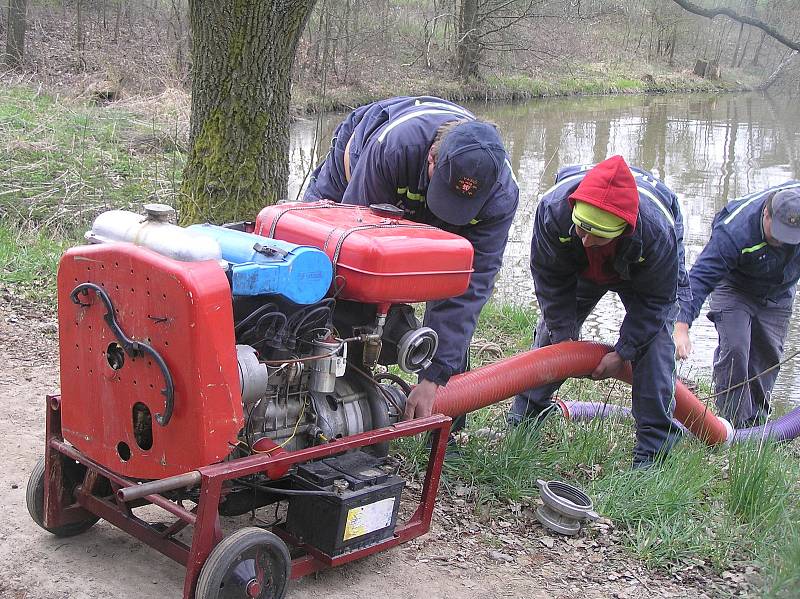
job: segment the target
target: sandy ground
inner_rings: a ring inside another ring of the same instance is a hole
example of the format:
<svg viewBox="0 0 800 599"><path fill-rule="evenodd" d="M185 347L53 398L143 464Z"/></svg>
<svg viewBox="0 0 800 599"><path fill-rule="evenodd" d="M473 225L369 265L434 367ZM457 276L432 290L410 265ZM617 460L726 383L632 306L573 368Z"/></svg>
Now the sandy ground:
<svg viewBox="0 0 800 599"><path fill-rule="evenodd" d="M523 515L513 521L491 521L479 525L473 521L471 508L455 502L438 506L431 533L399 548L289 584L288 598L373 599L379 592L383 599L408 598L538 598L663 597L708 597L728 595L734 590L703 579L700 572L671 576L649 572L615 545L614 535L570 540L548 537L539 524ZM11 303L9 294L4 292L0 304L0 437L4 464L0 480L0 596L5 599L181 598L184 569L103 521L82 535L61 540L36 527L25 508L25 490L30 470L43 451L45 394L58 390L58 349L54 318Z"/></svg>

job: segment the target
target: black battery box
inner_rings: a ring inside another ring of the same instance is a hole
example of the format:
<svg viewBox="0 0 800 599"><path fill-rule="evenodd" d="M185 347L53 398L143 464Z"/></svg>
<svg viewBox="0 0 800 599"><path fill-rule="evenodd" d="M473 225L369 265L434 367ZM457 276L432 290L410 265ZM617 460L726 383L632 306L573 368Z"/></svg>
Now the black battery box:
<svg viewBox="0 0 800 599"><path fill-rule="evenodd" d="M389 458L377 458L358 450L333 457L300 465L291 477L292 488L305 491L317 491L325 494L290 496L285 528L292 536L332 557L374 544L394 535L401 493L406 481L393 473L396 469Z"/></svg>

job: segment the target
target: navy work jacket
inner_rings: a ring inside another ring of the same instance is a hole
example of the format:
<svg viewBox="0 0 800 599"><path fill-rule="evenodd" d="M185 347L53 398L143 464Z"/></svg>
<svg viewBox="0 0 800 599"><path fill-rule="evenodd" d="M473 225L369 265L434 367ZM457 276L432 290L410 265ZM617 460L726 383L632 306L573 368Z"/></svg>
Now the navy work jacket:
<svg viewBox="0 0 800 599"><path fill-rule="evenodd" d="M765 305L788 307L792 305L800 272L800 245L784 245L774 248L766 242L763 229L762 216L767 199L774 192L783 189L800 187L800 181L790 180L780 185L745 196L731 201L715 216L710 239L690 271L692 298L690 302L681 301L680 321L690 324L697 318L708 295L719 285L727 286Z"/></svg>
<svg viewBox="0 0 800 599"><path fill-rule="evenodd" d="M459 297L428 303L424 323L438 333L439 345L431 366L420 373L422 377L441 385L465 368L465 357L481 310L490 296L495 277L501 265L511 223L518 204L519 190L508 158L487 202L475 219L465 226L454 226L435 217L426 205L426 192L429 184L427 156L438 128L449 121L476 118L472 113L457 105L435 97L401 97L373 103L355 110L338 127L327 159L314 173L304 200L311 201L326 199L348 204L365 205L390 203L403 209L406 218L458 234L471 242L474 250L473 271L467 291ZM351 181L345 180L344 153L349 140Z"/></svg>
<svg viewBox="0 0 800 599"><path fill-rule="evenodd" d="M690 300L691 296L684 262L682 217L676 196L665 184L646 171L631 167L640 194L636 229L627 231L618 239L613 267L621 281L605 288L621 293L626 312L615 349L624 360L636 360L672 315L679 295ZM558 172L555 185L544 194L536 210L531 251L531 267L537 299L553 343L579 338L579 329L576 317L578 282L588 265L588 258L572 221L572 205L568 199L593 164L564 167ZM596 285L584 278L581 284Z"/></svg>

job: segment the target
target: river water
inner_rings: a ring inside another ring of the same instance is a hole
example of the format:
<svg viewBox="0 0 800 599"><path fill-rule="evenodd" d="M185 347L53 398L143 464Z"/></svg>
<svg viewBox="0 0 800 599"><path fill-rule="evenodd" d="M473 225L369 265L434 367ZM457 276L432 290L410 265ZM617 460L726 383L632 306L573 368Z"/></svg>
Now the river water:
<svg viewBox="0 0 800 599"><path fill-rule="evenodd" d="M520 202L494 295L496 301L536 308L528 261L533 216L540 194L550 186L558 169L569 164L595 163L613 154L622 154L630 164L652 171L678 193L684 218L687 267L693 263L709 237L713 216L728 200L800 176L800 106L796 100L749 94L700 95L622 96L546 99L520 104L469 104L474 113L499 125L520 186ZM292 129L290 199L298 196L309 168L327 148L330 136L341 115L326 115L318 121L298 121ZM680 373L691 378L709 377L717 338L713 325L702 315L692 327L693 356L680 365ZM607 294L584 325L583 337L614 343L624 311L617 295ZM774 393L776 406L783 408L800 403L800 393L793 392L800 380L800 364L795 360L783 365ZM796 310L786 344L786 356L800 344L800 316Z"/></svg>

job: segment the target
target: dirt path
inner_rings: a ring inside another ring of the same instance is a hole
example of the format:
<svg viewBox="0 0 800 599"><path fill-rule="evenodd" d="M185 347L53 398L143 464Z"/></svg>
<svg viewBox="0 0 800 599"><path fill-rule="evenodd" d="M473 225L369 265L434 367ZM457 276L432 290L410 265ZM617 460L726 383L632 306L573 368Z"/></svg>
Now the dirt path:
<svg viewBox="0 0 800 599"><path fill-rule="evenodd" d="M438 506L433 529L427 536L395 549L291 584L287 598L372 599L379 593L382 599L417 598L433 599L549 598L652 597L710 597L732 593L698 577L683 582L647 571L613 544L613 537L568 541L547 537L540 526L521 516L517 522L491 522L479 528L471 522L471 509L457 503ZM25 508L25 489L30 470L43 451L44 395L58 389L58 350L54 319L10 303L8 292L0 296L0 380L0 433L4 464L0 479L0 596L5 599L74 599L93 598L156 599L181 597L184 569L103 521L78 537L59 539L36 527ZM486 544L487 534L496 543Z"/></svg>

